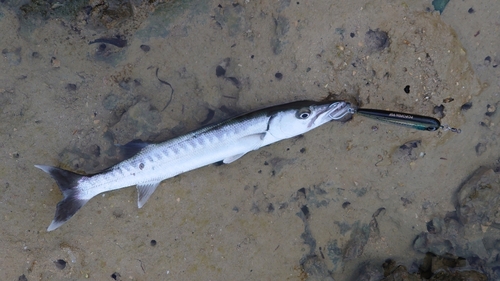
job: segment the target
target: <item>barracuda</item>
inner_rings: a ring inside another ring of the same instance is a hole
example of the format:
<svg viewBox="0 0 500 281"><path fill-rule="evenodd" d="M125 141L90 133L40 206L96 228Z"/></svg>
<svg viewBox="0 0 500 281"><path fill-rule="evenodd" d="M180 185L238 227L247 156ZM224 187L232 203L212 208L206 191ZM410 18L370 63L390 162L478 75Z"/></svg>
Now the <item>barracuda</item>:
<svg viewBox="0 0 500 281"><path fill-rule="evenodd" d="M55 167L43 165L34 165L38 168L49 174L57 183L63 195L63 199L57 204L55 216L47 231L55 230L68 220L86 203L92 198L101 193L136 185L138 192L138 208L142 207L162 181L188 171L221 161L226 164L232 163L247 153L278 141L300 135L332 120L344 120L354 111L350 104L344 101L326 102L300 101L267 108L253 112L213 125L202 128L182 136L157 144L153 144L134 141L124 146L126 149L137 150L136 154L130 158L95 175L82 175Z"/></svg>

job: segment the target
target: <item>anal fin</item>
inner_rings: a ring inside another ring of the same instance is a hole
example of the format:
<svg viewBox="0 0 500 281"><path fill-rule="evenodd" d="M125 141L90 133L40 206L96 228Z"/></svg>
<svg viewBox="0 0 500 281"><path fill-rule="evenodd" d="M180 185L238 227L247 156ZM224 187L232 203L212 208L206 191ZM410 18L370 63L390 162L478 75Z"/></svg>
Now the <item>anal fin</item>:
<svg viewBox="0 0 500 281"><path fill-rule="evenodd" d="M151 183L148 183L137 185L138 197L138 208L142 208L156 189L160 182L155 182Z"/></svg>
<svg viewBox="0 0 500 281"><path fill-rule="evenodd" d="M223 161L224 164L228 164L233 162L240 158L247 153L243 153L235 155L225 158Z"/></svg>

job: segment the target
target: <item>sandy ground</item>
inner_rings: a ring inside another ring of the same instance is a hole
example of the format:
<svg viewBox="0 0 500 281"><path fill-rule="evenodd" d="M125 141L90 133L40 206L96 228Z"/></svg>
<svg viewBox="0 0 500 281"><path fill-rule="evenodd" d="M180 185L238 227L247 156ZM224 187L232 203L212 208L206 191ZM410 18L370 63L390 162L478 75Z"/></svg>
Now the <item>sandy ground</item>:
<svg viewBox="0 0 500 281"><path fill-rule="evenodd" d="M7 2L0 5L0 105L1 121L0 210L2 217L0 256L0 280L242 280L355 280L361 266L368 263L378 265L390 257L410 267L424 256L412 246L416 236L428 230L426 223L455 209L454 197L460 185L480 166L494 167L499 159L499 115L494 111L499 100L499 1L450 1L441 15L429 1L356 0L352 1L190 1L144 4L134 0L120 7L103 5L104 1L91 1L74 16L60 16L57 10L67 8L53 3L46 18L19 4ZM137 209L135 188L128 188L95 197L67 223L53 232L46 232L61 194L52 178L32 166L36 164L54 165L80 172L95 173L119 161L115 146L136 139L161 141L242 112L301 99L319 100L330 94L358 103L363 107L394 110L432 116L463 132L413 130L356 116L348 123L332 122L302 136L262 148L229 165L205 167L164 181L143 209ZM64 269L57 268L59 258L67 262ZM224 68L224 75L216 76L217 66ZM102 37L113 40L88 44ZM114 8L123 14L110 13Z"/></svg>

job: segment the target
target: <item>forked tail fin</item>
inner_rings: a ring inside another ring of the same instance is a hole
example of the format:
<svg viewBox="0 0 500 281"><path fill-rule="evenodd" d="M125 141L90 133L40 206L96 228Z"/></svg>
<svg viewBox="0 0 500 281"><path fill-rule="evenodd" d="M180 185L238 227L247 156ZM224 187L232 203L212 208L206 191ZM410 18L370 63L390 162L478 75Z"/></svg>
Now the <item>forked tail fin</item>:
<svg viewBox="0 0 500 281"><path fill-rule="evenodd" d="M51 231L56 229L59 227L72 217L89 199L83 199L79 198L79 194L78 183L84 176L62 169L50 166L42 165L34 165L38 168L49 174L57 183L61 192L62 192L64 198L57 204L55 216L47 231Z"/></svg>

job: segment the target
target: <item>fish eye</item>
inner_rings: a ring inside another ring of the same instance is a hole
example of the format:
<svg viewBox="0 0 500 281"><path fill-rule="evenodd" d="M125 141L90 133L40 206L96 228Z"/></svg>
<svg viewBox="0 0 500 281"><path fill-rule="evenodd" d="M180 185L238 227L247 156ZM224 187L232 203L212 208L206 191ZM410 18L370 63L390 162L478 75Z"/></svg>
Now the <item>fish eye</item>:
<svg viewBox="0 0 500 281"><path fill-rule="evenodd" d="M296 117L299 119L307 119L311 114L311 110L308 108L303 108L299 110L298 110L296 114Z"/></svg>

